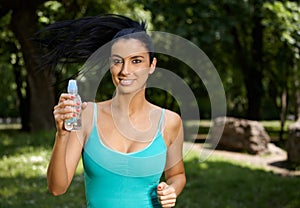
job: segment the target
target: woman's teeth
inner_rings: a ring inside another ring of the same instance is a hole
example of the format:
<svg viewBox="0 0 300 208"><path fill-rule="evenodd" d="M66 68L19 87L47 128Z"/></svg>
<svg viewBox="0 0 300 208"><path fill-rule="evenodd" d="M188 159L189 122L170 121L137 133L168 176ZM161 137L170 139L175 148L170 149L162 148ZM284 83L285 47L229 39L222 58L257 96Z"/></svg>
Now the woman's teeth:
<svg viewBox="0 0 300 208"><path fill-rule="evenodd" d="M131 79L123 79L119 82L123 85L131 85L133 82L133 80Z"/></svg>

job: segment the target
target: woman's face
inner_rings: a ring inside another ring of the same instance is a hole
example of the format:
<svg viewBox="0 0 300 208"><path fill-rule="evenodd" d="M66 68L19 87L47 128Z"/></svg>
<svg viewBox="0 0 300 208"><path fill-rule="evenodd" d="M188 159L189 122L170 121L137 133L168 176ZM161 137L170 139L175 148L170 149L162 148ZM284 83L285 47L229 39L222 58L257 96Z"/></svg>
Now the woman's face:
<svg viewBox="0 0 300 208"><path fill-rule="evenodd" d="M112 79L114 84L117 88L119 93L132 93L145 88L145 85L149 75L153 73L155 69L156 63L156 58L153 59L152 64L150 61L149 52L142 42L136 39L122 39L122 38L116 42L112 45L110 61L110 70L112 75Z"/></svg>

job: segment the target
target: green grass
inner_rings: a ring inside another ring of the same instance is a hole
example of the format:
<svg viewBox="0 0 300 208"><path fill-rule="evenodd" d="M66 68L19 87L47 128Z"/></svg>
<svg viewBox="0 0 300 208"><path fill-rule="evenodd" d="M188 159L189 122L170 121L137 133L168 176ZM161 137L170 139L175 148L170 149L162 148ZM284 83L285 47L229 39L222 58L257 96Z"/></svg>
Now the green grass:
<svg viewBox="0 0 300 208"><path fill-rule="evenodd" d="M275 208L293 208L300 207L300 193L299 189L300 183L300 177L285 177L277 175L259 168L228 160L218 157L211 157L206 161L200 162L198 156L193 156L185 159L185 163L187 179L187 184L184 191L180 197L179 196L177 207L187 208L191 207L228 208L249 208L247 207L264 208L270 207Z"/></svg>
<svg viewBox="0 0 300 208"><path fill-rule="evenodd" d="M82 172L82 164L78 169L77 173L67 193L64 195L58 197L54 197L48 193L47 189L46 174L47 165L50 158L53 141L54 137L54 133L45 133L33 134L19 133L16 131L0 131L0 208L25 208L29 207L48 208L58 208L85 207L85 203L84 188Z"/></svg>
<svg viewBox="0 0 300 208"><path fill-rule="evenodd" d="M216 157L212 157L201 163L196 152L191 152L185 158L185 163L187 179L187 184L181 196L178 198L177 207L182 208L194 208L203 207L212 208L216 207L233 208L253 207L292 208L300 207L300 177L284 177L276 175L258 168ZM46 179L46 169L50 156L54 137L54 133L50 133L28 134L15 131L0 131L0 208L55 208L76 208L85 207L84 183L82 173L82 166L81 164L73 181L67 193L58 197L54 197L48 193Z"/></svg>

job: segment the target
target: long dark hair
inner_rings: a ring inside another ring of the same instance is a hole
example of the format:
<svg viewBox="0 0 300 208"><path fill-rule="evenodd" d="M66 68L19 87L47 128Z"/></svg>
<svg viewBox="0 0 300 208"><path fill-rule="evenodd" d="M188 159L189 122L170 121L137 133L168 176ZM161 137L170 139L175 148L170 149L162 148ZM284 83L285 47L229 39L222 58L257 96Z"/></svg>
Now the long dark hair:
<svg viewBox="0 0 300 208"><path fill-rule="evenodd" d="M125 16L113 14L104 14L99 16L89 17L84 17L79 19L62 21L54 23L39 31L33 39L40 44L40 46L44 54L41 58L40 67L50 66L55 69L58 64L78 63L82 63L88 59L97 49L109 42L120 37L133 38L141 40L149 51L151 62L153 57L153 44L151 39L146 32L146 25L145 21L139 22L133 20Z"/></svg>

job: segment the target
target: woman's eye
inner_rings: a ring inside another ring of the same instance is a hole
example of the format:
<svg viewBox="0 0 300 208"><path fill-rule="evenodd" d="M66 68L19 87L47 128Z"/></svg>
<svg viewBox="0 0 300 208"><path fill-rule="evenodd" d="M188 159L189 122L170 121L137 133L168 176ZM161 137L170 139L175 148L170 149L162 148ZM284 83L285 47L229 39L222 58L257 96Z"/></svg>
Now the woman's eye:
<svg viewBox="0 0 300 208"><path fill-rule="evenodd" d="M112 64L118 64L122 63L122 60L118 59L113 59L112 62Z"/></svg>
<svg viewBox="0 0 300 208"><path fill-rule="evenodd" d="M142 61L138 59L134 59L133 61L132 59L132 63L137 64L142 62Z"/></svg>

